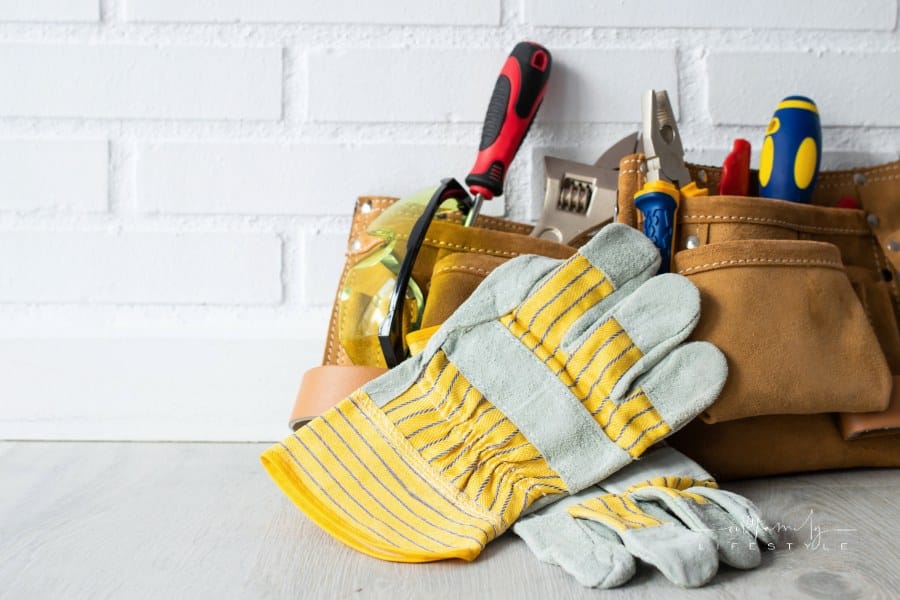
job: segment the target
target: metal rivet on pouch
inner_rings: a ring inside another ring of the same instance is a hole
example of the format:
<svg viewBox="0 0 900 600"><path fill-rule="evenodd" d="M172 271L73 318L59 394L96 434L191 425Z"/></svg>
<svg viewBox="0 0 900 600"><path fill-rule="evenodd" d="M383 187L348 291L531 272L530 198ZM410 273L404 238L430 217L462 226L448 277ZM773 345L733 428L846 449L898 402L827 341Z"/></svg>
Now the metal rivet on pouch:
<svg viewBox="0 0 900 600"><path fill-rule="evenodd" d="M889 240L887 244L888 249L893 252L895 252L900 251L900 242L899 242L895 240Z"/></svg>
<svg viewBox="0 0 900 600"><path fill-rule="evenodd" d="M866 175L862 173L857 173L853 175L853 181L855 185L864 185L866 182Z"/></svg>
<svg viewBox="0 0 900 600"><path fill-rule="evenodd" d="M708 175L706 171L704 170L699 170L697 174L700 183L706 184L708 180Z"/></svg>
<svg viewBox="0 0 900 600"><path fill-rule="evenodd" d="M877 227L880 222L878 216L873 213L869 213L866 217L867 224L872 227Z"/></svg>
<svg viewBox="0 0 900 600"><path fill-rule="evenodd" d="M687 237L685 245L687 249L694 249L700 246L700 241L698 237L699 236L691 235Z"/></svg>
<svg viewBox="0 0 900 600"><path fill-rule="evenodd" d="M372 208L372 204L368 201L364 201L360 206L360 212L363 214L367 214L371 212Z"/></svg>
<svg viewBox="0 0 900 600"><path fill-rule="evenodd" d="M361 249L362 245L361 241L359 239L355 239L351 241L350 249L353 253L357 252Z"/></svg>

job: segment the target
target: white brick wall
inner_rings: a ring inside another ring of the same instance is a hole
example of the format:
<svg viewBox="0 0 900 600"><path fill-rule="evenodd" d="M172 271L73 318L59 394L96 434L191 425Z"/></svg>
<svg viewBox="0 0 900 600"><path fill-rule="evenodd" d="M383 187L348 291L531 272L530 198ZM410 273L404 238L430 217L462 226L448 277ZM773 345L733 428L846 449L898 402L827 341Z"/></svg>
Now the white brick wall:
<svg viewBox="0 0 900 600"><path fill-rule="evenodd" d="M85 22L98 21L100 14L100 8L97 0L30 0L26 2L20 2L13 0L6 0L0 4L0 20L11 22Z"/></svg>
<svg viewBox="0 0 900 600"><path fill-rule="evenodd" d="M29 140L0 140L0 211L28 211L57 208L85 212L106 212L108 205L108 143L104 140L71 140L53 141L33 139Z"/></svg>
<svg viewBox="0 0 900 600"><path fill-rule="evenodd" d="M151 119L278 119L281 114L281 52L279 48L220 48L175 46L72 45L15 44L0 46L0 79L6 87L0 98L0 114L13 117L41 117Z"/></svg>
<svg viewBox="0 0 900 600"><path fill-rule="evenodd" d="M299 143L277 144L263 142L179 143L140 144L137 154L137 202L139 211L150 213L337 216L350 214L361 190L388 191L399 196L414 192L449 175L463 177L473 164L474 156L471 146L420 144L375 143L363 145L324 143ZM490 203L486 213L502 214L503 200Z"/></svg>
<svg viewBox="0 0 900 600"><path fill-rule="evenodd" d="M505 197L490 204L487 212L534 220L542 195L542 158L548 152L587 162L638 124L642 90L666 87L676 104L690 159L718 164L737 135L758 144L772 109L781 96L800 92L816 98L823 116L826 166L846 168L896 159L900 150L900 41L897 0L771 0L671 2L664 0L574 0L563 4L533 0L480 0L361 3L348 0L31 0L0 3L0 438L187 439L272 439L279 436L301 372L319 360L354 200L358 194L406 194L451 175L463 178L474 159L484 109L503 56L520 38L541 41L554 52L554 73L540 117L510 173Z"/></svg>
<svg viewBox="0 0 900 600"><path fill-rule="evenodd" d="M0 235L0 303L154 304L190 304L263 305L278 304L282 299L281 272L281 242L271 234L135 232L115 233L10 231Z"/></svg>

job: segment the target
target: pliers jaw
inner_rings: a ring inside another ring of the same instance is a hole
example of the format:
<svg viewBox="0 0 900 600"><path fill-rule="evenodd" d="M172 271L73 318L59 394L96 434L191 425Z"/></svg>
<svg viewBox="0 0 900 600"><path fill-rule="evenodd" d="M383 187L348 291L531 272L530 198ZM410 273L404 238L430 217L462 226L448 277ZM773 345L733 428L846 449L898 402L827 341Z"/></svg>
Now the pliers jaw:
<svg viewBox="0 0 900 600"><path fill-rule="evenodd" d="M642 96L642 138L647 170L647 181L663 180L673 183L678 188L688 185L692 180L684 161L684 151L681 137L667 92L663 90L648 90Z"/></svg>

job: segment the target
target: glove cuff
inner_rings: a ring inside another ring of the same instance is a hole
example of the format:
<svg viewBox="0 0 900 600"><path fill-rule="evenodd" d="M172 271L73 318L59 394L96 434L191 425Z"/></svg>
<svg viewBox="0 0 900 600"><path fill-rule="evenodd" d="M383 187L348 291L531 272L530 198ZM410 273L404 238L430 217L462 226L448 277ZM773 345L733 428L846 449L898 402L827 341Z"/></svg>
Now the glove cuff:
<svg viewBox="0 0 900 600"><path fill-rule="evenodd" d="M438 472L419 455L395 426L364 392L358 390L302 429L261 455L262 464L283 492L317 524L340 541L367 555L396 562L423 562L452 558L473 560L489 542L506 529L499 515L486 510L441 478Z"/></svg>

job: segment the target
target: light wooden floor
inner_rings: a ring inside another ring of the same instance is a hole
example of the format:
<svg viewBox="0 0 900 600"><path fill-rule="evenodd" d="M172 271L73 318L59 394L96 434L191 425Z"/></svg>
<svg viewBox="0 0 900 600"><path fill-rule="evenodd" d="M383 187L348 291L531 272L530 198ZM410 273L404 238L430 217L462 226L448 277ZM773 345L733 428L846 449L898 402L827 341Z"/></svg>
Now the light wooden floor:
<svg viewBox="0 0 900 600"><path fill-rule="evenodd" d="M57 598L390 598L466 599L471 598L595 598L600 592L579 587L557 568L536 562L520 540L509 534L491 544L475 563L447 562L422 565L393 564L369 558L336 543L298 512L270 482L258 462L262 444L102 443L0 442L0 597L18 599ZM775 551L765 553L763 567L747 573L723 567L714 581L701 590L680 591L644 564L633 582L611 593L615 597L891 598L900 595L900 470L864 470L740 482L727 486L757 501L767 521L787 526Z"/></svg>

